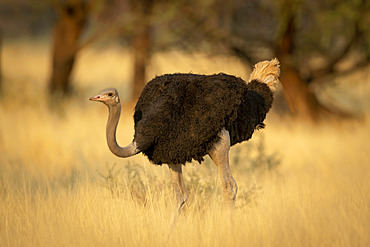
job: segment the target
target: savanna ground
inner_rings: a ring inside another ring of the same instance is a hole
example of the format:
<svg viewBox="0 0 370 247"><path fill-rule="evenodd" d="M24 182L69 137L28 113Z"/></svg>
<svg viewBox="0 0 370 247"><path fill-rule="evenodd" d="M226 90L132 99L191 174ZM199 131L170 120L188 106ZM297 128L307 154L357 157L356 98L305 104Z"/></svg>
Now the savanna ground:
<svg viewBox="0 0 370 247"><path fill-rule="evenodd" d="M129 52L117 47L88 49L80 57L75 76L77 94L60 109L49 110L45 88L48 75L49 49L45 41L25 41L5 42L3 54L5 89L0 101L0 246L370 246L370 154L369 150L370 130L370 74L365 71L335 81L321 91L324 100L331 99L343 107L364 114L361 120L350 120L340 123L329 122L322 125L312 125L281 117L273 112L268 116L266 129L255 133L251 141L235 146L231 149L231 167L239 188L235 209L232 213L223 205L217 170L208 157L201 166L197 163L187 164L184 170L185 182L190 195L187 205L175 227L169 229L173 200L168 168L151 165L142 154L128 159L118 159L108 151L105 139L105 127L108 110L101 104L87 102L88 98L104 87L116 86L124 99L131 73ZM215 73L220 71L248 78L248 73L235 59L171 52L154 57L149 77L167 72ZM129 144L133 135L132 105L126 105L118 130L118 140L121 145Z"/></svg>

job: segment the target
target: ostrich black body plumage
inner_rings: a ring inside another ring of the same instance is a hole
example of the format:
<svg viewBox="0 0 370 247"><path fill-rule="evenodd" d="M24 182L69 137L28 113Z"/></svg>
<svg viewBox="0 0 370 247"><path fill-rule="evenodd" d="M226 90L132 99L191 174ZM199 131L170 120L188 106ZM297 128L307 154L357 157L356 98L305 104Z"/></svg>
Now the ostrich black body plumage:
<svg viewBox="0 0 370 247"><path fill-rule="evenodd" d="M272 104L273 96L269 86L256 80L247 83L240 78L226 74L206 75L184 74L167 74L155 78L146 85L136 105L134 114L135 130L134 140L137 144L138 149L143 153L155 164L184 164L193 160L202 161L204 157L219 140L219 134L224 128L229 132L231 145L250 139L255 129L264 127L263 121Z"/></svg>

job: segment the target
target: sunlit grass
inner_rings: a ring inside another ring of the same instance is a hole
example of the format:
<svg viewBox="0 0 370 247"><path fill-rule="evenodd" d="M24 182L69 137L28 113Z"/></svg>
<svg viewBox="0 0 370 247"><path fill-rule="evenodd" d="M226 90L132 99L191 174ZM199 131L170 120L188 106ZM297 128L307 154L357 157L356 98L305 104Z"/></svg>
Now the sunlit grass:
<svg viewBox="0 0 370 247"><path fill-rule="evenodd" d="M51 111L47 105L43 78L47 76L47 69L42 67L38 74L34 71L18 77L7 69L6 90L0 101L0 246L370 246L370 186L369 151L370 126L368 116L361 121L349 121L342 123L328 123L318 126L297 122L271 115L266 121L267 127L255 134L251 141L232 147L230 157L232 170L239 187L235 210L231 211L223 204L217 170L208 157L203 164L187 164L184 169L185 182L189 193L189 200L175 227L171 229L169 224L173 209L173 200L168 168L151 165L142 154L126 159L119 159L110 153L105 141L106 107L100 104L87 102L88 96L106 86L115 86L114 75L111 84L100 80L89 82L94 73L87 74L87 69L80 68L76 73L79 77L77 87L83 89L80 94L67 101L61 111ZM118 128L118 140L121 145L129 144L133 135L132 106L126 104ZM38 53L46 55L45 48L35 46L35 50L23 50L31 57ZM91 51L89 58L106 59ZM156 58L159 64L170 57ZM96 73L96 77L101 78L103 74ZM40 61L48 61L42 55ZM210 61L210 68L216 64ZM12 54L8 49L5 54Z"/></svg>

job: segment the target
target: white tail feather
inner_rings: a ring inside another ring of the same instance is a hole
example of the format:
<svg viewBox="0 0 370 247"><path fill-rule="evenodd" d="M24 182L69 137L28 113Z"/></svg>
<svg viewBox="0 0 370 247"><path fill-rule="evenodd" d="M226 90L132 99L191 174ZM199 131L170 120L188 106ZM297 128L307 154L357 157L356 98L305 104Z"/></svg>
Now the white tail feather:
<svg viewBox="0 0 370 247"><path fill-rule="evenodd" d="M256 64L255 65L253 70L250 76L249 82L253 80L257 80L268 85L272 92L276 90L275 86L279 81L278 77L280 76L280 64L277 58L275 58L269 61L263 61Z"/></svg>

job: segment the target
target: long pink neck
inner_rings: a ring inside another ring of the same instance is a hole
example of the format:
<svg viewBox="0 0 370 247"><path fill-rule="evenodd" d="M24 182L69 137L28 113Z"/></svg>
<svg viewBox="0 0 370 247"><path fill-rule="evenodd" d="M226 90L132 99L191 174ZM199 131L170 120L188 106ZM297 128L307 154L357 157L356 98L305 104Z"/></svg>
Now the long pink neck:
<svg viewBox="0 0 370 247"><path fill-rule="evenodd" d="M108 106L109 110L108 123L107 121L106 131L106 135L108 146L112 153L119 157L123 157L123 158L132 156L140 152L136 147L136 143L134 142L125 147L121 147L117 144L116 137L116 131L120 116L121 110L121 105L122 104L118 103L117 104Z"/></svg>

